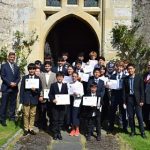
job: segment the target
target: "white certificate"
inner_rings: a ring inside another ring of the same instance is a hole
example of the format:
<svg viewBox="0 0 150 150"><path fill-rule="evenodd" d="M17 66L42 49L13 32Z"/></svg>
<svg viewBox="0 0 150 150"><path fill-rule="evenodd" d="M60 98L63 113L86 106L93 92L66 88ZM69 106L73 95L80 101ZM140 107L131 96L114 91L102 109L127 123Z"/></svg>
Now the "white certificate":
<svg viewBox="0 0 150 150"><path fill-rule="evenodd" d="M89 65L93 67L93 69L98 62L97 60L89 60Z"/></svg>
<svg viewBox="0 0 150 150"><path fill-rule="evenodd" d="M103 83L105 84L105 86L109 79L108 78L108 77L102 77L98 78L100 79L105 82Z"/></svg>
<svg viewBox="0 0 150 150"><path fill-rule="evenodd" d="M81 99L74 99L74 101L73 106L76 107L80 107L81 101Z"/></svg>
<svg viewBox="0 0 150 150"><path fill-rule="evenodd" d="M118 89L119 88L118 81L119 80L109 80L107 83L108 87L111 89Z"/></svg>
<svg viewBox="0 0 150 150"><path fill-rule="evenodd" d="M81 82L82 81L88 82L89 78L89 76L91 75L87 74L81 72L80 71L79 76L81 78Z"/></svg>
<svg viewBox="0 0 150 150"><path fill-rule="evenodd" d="M69 94L57 94L56 93L55 98L57 102L56 105L70 105L70 98Z"/></svg>
<svg viewBox="0 0 150 150"><path fill-rule="evenodd" d="M83 105L86 106L97 106L97 97L96 96L94 97L90 96L86 96L84 97L83 98Z"/></svg>
<svg viewBox="0 0 150 150"><path fill-rule="evenodd" d="M32 88L39 89L39 79L26 79L25 82L25 89L31 89Z"/></svg>
<svg viewBox="0 0 150 150"><path fill-rule="evenodd" d="M72 81L72 77L70 76L64 76L63 83L71 83Z"/></svg>
<svg viewBox="0 0 150 150"><path fill-rule="evenodd" d="M44 89L44 99L49 99L49 95L48 97L49 94L49 91L51 90L48 89Z"/></svg>
<svg viewBox="0 0 150 150"><path fill-rule="evenodd" d="M94 67L89 65L85 65L85 67L83 69L84 73L89 73L93 71Z"/></svg>

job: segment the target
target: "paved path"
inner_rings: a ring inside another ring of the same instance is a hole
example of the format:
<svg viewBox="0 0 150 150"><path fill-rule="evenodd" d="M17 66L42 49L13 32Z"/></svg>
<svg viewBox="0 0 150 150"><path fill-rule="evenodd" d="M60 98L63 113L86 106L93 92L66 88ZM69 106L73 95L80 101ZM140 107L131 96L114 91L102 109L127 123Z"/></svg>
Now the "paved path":
<svg viewBox="0 0 150 150"><path fill-rule="evenodd" d="M74 136L75 137L70 137L68 133L66 132L62 132L63 141L62 139L62 141L56 140L57 141L52 141L52 150L80 150L84 149L82 147L81 140L81 136L76 137Z"/></svg>
<svg viewBox="0 0 150 150"><path fill-rule="evenodd" d="M52 137L48 134L44 132L40 132L36 134L38 135L32 136L34 135L29 135L25 137L21 137L18 142L14 145L14 149L12 150L120 150L119 147L119 145L115 137L111 135L107 135L105 131L102 131L102 137L101 141L96 141L96 137L92 137L92 139L90 142L86 142L86 141L83 135L81 135L77 137L70 137L68 133L66 132L62 132L62 134L63 140L52 140Z"/></svg>

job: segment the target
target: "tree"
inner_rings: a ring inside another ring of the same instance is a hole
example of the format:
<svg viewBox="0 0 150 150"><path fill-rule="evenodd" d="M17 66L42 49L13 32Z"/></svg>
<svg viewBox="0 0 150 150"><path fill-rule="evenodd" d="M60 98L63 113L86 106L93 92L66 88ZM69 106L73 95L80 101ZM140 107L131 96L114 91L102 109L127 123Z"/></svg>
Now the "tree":
<svg viewBox="0 0 150 150"><path fill-rule="evenodd" d="M140 26L139 22L136 19L135 22L134 26L130 27L125 26L127 25L122 25L116 24L116 25L112 30L112 41L111 41L113 48L117 49L118 50L117 54L120 58L122 60L127 60L130 62L135 64L137 68L137 72L142 73L144 70L145 66L147 62L150 58L150 47L144 42L144 38L143 37L138 35L138 30Z"/></svg>
<svg viewBox="0 0 150 150"><path fill-rule="evenodd" d="M32 51L32 49L31 49L34 44L38 39L38 34L37 36L35 31L32 31L30 35L28 37L30 38L27 38L25 34L22 32L18 31L17 30L14 34L12 47L16 54L16 62L20 69L21 74L24 74L25 72L25 68L27 65L27 60ZM0 63L5 62L7 59L7 54L8 52L7 47L2 47L0 51Z"/></svg>

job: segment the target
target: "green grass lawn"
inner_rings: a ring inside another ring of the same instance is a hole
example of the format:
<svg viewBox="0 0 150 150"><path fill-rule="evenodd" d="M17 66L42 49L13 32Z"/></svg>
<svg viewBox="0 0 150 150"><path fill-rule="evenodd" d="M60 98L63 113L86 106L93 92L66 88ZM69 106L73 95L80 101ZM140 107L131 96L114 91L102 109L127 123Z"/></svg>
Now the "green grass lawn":
<svg viewBox="0 0 150 150"><path fill-rule="evenodd" d="M134 137L130 137L129 134L119 133L119 135L123 141L129 145L133 150L150 150L150 131L148 131L144 132L146 133L147 139L143 139L140 135L140 133L138 129L136 129L137 136L136 134Z"/></svg>
<svg viewBox="0 0 150 150"><path fill-rule="evenodd" d="M0 147L7 142L7 140L13 136L20 128L19 126L16 127L15 123L11 121L7 121L7 127L2 127L4 126L0 125Z"/></svg>

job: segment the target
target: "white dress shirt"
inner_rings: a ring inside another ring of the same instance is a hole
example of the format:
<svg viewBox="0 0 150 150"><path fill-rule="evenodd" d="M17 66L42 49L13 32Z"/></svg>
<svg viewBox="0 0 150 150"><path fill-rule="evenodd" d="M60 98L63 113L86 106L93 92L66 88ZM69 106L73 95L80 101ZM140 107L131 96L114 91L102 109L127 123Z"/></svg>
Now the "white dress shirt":
<svg viewBox="0 0 150 150"><path fill-rule="evenodd" d="M56 83L58 84L59 92L61 92L62 87L62 83Z"/></svg>

